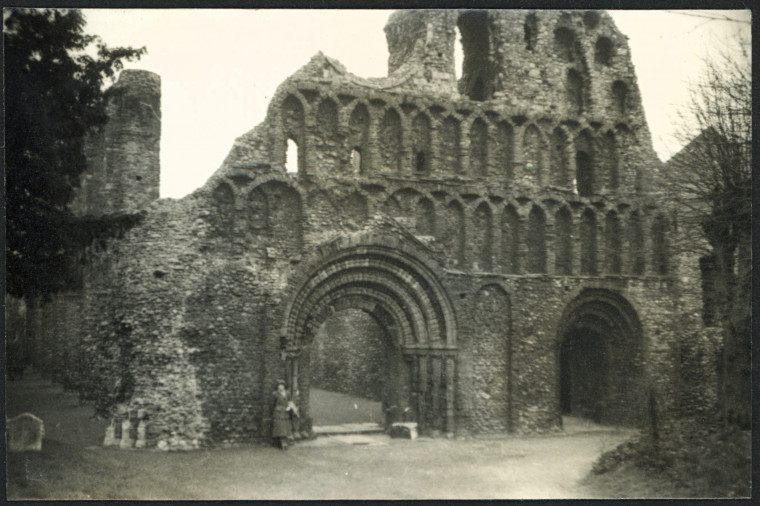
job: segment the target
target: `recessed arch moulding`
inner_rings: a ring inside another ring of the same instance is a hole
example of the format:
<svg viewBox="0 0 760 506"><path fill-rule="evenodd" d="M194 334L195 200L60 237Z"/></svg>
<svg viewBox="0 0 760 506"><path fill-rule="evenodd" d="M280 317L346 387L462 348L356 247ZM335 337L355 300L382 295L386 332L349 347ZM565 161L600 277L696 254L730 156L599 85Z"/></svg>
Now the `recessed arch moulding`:
<svg viewBox="0 0 760 506"><path fill-rule="evenodd" d="M660 165L651 144L625 39L604 12L510 11L400 11L390 16L386 31L390 52L388 77L367 79L352 75L336 60L319 53L278 88L263 123L237 139L224 163L202 188L181 200L157 200L146 211L144 221L112 244L108 269L85 274L81 325L62 334L104 340L118 329L125 345L121 361L73 347L83 360L102 364L120 386L97 396L108 411L120 404L147 412L147 446L183 447L266 438L271 424L270 402L276 379L287 378L308 416L310 339L328 317L350 308L368 313L389 337L399 358L396 402L404 402L424 432L449 434L562 430L561 343L571 337L588 346L616 342L617 315L637 320L635 342L636 368L624 369L643 390L617 372L624 347L607 356L610 388L601 393L600 421L641 420L632 412L644 393L654 391L664 418L680 410L677 365L685 315L699 314L701 302L695 261L672 248L680 232L670 200L649 183ZM453 55L457 26L465 42L466 76L455 82ZM288 141L296 145L295 162L295 173L285 171ZM575 396L580 416L594 416L579 390ZM96 384L97 378L74 372L80 385ZM573 309L589 289L599 296ZM701 333L699 320L689 317L691 331ZM339 336L350 350L350 335ZM601 337L581 340L583 332Z"/></svg>

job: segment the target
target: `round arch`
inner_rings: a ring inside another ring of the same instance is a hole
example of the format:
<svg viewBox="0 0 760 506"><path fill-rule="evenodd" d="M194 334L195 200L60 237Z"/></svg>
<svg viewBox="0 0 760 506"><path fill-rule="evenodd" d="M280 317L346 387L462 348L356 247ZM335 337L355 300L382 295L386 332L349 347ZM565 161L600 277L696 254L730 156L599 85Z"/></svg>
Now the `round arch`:
<svg viewBox="0 0 760 506"><path fill-rule="evenodd" d="M410 245L391 238L369 237L362 238L352 237L340 241L303 269L290 297L281 332L287 371L293 390L307 394L310 382L308 367L299 374L299 359L303 355L305 361L313 338L322 325L332 314L345 309L358 309L370 315L391 337L400 362L389 368L395 377L388 379L393 384L404 383L405 398L400 400L412 409L421 430L454 431L454 377L456 354L456 326L453 307L443 287L436 276L434 266ZM304 397L302 404L307 417L310 409ZM439 389L445 390L445 400L440 402ZM436 371L437 377L429 378L429 371Z"/></svg>
<svg viewBox="0 0 760 506"><path fill-rule="evenodd" d="M557 333L558 395L559 413L593 420L598 423L621 425L639 425L642 421L645 386L644 367L645 348L641 324L635 309L620 293L602 289L585 289L568 304L561 317Z"/></svg>

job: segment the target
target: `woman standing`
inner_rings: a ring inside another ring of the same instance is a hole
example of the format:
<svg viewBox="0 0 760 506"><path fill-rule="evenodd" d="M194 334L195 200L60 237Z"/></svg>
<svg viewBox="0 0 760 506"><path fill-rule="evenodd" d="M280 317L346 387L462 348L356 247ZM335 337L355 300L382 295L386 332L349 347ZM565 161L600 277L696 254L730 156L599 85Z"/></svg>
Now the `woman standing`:
<svg viewBox="0 0 760 506"><path fill-rule="evenodd" d="M284 380L278 380L277 385L277 389L273 394L273 437L277 445L283 450L287 449L287 441L291 436L291 423L289 410L291 405L289 392L286 389Z"/></svg>

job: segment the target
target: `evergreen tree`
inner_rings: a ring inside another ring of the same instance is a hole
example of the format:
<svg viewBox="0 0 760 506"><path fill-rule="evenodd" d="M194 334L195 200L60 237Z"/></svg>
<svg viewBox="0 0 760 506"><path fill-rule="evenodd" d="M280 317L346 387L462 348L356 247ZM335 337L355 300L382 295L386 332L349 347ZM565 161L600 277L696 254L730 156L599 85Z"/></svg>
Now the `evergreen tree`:
<svg viewBox="0 0 760 506"><path fill-rule="evenodd" d="M106 86L114 80L124 61L139 59L146 49L108 48L98 36L84 34L85 16L78 10L53 10L13 9L4 11L6 164L6 293L22 297L45 297L72 286L77 277L77 266L83 250L94 238L112 235L136 222L137 216L76 217L67 209L87 163L84 153L85 138L93 129L102 128L106 121Z"/></svg>

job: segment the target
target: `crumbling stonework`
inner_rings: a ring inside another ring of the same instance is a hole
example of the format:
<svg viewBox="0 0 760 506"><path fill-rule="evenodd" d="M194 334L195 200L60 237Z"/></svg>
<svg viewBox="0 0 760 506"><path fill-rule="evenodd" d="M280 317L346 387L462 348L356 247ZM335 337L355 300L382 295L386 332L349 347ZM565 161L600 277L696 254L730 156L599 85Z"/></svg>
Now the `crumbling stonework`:
<svg viewBox="0 0 760 506"><path fill-rule="evenodd" d="M309 387L326 381L326 369L338 367L340 354L361 356L368 338L384 341L371 348L388 350L381 368L370 370L367 360L345 361L345 382L366 370L380 385L370 394L388 406L406 406L423 433L531 432L561 428L563 412L616 424L644 424L646 399L653 391L664 416L677 414L680 405L679 361L684 320L700 329L698 268L689 256L670 256L667 239L678 232L672 207L649 181L661 165L652 149L626 40L603 11L397 11L385 29L390 52L388 77L367 80L350 74L340 63L320 53L278 88L263 123L237 139L224 163L202 188L181 200L125 201L146 209L145 221L109 246L85 274L85 287L58 316L43 317L47 327L58 322L49 344L69 349L72 363L84 364L70 380L106 407L121 403L146 412L146 446L184 448L267 437L270 425L270 395L279 376L289 381L304 418L309 418ZM141 159L119 155L126 180L157 154L157 147L126 135L128 149ZM382 331L353 336L362 326L322 324L345 310L365 312ZM322 362L313 342L328 327L334 355ZM457 29L464 48L464 76L456 81L453 56ZM131 105L135 121L157 132L149 111L139 100ZM140 76L139 92L154 96ZM286 158L298 171L288 175ZM297 151L288 157L289 140Z"/></svg>

